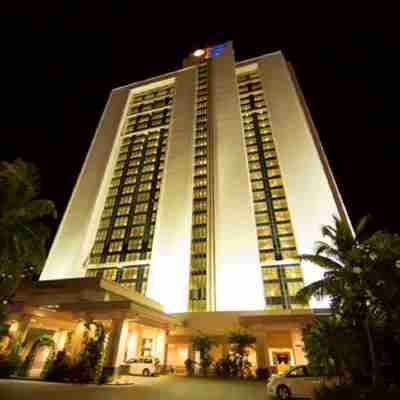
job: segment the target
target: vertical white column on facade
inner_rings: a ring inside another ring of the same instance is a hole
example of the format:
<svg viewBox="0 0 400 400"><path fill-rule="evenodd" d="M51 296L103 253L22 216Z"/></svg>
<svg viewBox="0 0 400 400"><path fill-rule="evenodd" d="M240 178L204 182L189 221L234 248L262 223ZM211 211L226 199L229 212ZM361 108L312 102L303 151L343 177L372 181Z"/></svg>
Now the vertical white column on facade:
<svg viewBox="0 0 400 400"><path fill-rule="evenodd" d="M211 75L212 85L210 93L212 114L209 120L214 131L215 159L214 169L215 173L215 223L216 311L233 310L251 310L264 309L264 302L261 272L258 253L256 228L252 205L250 184L241 122L239 101L236 81L233 48L228 43L221 54L211 61Z"/></svg>
<svg viewBox="0 0 400 400"><path fill-rule="evenodd" d="M154 299L162 304L167 312L187 312L190 265L192 206L192 176L194 114L195 94L195 69L187 69L176 76L176 90L172 120L169 136L165 170L160 196L153 246L147 296Z"/></svg>

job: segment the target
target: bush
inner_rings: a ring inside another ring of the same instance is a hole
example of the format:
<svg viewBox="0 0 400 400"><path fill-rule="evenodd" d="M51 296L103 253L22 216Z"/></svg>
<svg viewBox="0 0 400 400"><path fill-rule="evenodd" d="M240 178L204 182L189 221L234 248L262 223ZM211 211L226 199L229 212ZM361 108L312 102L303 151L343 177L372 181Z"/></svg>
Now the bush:
<svg viewBox="0 0 400 400"><path fill-rule="evenodd" d="M13 340L10 351L5 357L0 359L0 378L6 378L16 373L19 368L21 364L20 350L21 348L21 342L19 336Z"/></svg>
<svg viewBox="0 0 400 400"><path fill-rule="evenodd" d="M59 351L57 354L55 359L50 366L45 376L46 380L58 382L65 381L69 376L70 372L70 368L69 361L67 355L65 351Z"/></svg>
<svg viewBox="0 0 400 400"><path fill-rule="evenodd" d="M330 386L323 385L314 392L313 400L338 400L336 399L345 400L371 400L394 399L400 398L400 388L398 387L379 386L374 388L370 386L364 386L349 384L350 385Z"/></svg>

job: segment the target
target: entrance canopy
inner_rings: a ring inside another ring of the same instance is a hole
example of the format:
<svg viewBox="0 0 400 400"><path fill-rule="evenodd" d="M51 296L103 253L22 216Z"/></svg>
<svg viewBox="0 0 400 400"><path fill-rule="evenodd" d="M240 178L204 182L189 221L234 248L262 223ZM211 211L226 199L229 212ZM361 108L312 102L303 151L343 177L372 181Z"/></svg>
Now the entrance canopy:
<svg viewBox="0 0 400 400"><path fill-rule="evenodd" d="M109 281L99 278L79 278L72 279L41 281L34 284L23 286L16 295L16 310L24 305L28 305L46 314L51 313L55 317L61 317L69 320L90 318L95 319L126 319L150 326L161 328L169 330L181 325L183 323L164 312L160 304L136 292Z"/></svg>

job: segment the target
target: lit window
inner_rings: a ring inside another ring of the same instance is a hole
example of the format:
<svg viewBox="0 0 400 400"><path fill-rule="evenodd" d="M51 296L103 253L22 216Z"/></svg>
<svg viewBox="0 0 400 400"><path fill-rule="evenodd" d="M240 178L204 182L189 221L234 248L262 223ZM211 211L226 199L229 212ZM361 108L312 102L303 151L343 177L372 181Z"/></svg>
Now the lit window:
<svg viewBox="0 0 400 400"><path fill-rule="evenodd" d="M288 294L290 296L296 296L297 292L301 289L302 289L304 285L303 284L302 282L287 282Z"/></svg>
<svg viewBox="0 0 400 400"><path fill-rule="evenodd" d="M122 249L123 241L112 241L111 243L110 241L109 250L111 252L120 252Z"/></svg>

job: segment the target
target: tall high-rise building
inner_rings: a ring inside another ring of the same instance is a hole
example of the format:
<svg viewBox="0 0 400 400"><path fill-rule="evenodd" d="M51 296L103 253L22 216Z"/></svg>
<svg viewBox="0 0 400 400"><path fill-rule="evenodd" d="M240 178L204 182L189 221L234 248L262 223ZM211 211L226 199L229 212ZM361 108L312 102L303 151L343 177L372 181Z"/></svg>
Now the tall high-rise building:
<svg viewBox="0 0 400 400"><path fill-rule="evenodd" d="M332 215L349 220L293 70L280 51L237 63L231 43L197 51L185 60L183 69L112 90L38 284L20 292L14 323L20 322L21 335L31 342L45 331L53 337L58 349L64 349L73 359L85 343L83 319L101 321L107 332L107 349L104 364L108 371L117 371L120 365L135 357L157 357L166 365L183 366L187 357L198 357L193 351L190 339L200 331L215 338L212 357L216 360L228 352L226 333L234 326L244 327L256 337L256 347L250 357L259 367L305 364L301 329L314 318L316 308L323 308L326 303L298 304L295 296L299 289L323 276L318 267L300 262L297 255L313 252L315 242L321 238L321 226L332 223Z"/></svg>
<svg viewBox="0 0 400 400"><path fill-rule="evenodd" d="M293 297L303 285L319 278L322 273L314 266L300 264L297 255L312 252L315 241L319 239L321 225L332 223L332 214L347 219L347 215L293 71L281 51L236 63L231 42L197 52L186 60L184 69L112 90L111 94L40 280L101 276L141 293L161 303L167 312L304 309Z"/></svg>

